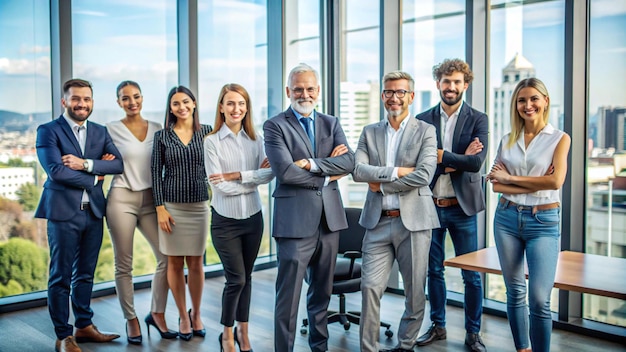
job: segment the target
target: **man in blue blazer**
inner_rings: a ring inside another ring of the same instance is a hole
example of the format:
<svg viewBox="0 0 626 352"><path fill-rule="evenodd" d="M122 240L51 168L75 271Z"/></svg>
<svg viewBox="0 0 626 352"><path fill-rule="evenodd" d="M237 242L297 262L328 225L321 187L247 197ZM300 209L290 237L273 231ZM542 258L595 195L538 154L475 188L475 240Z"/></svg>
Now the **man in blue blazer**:
<svg viewBox="0 0 626 352"><path fill-rule="evenodd" d="M59 118L38 127L36 145L39 162L48 175L35 217L48 219L47 228L50 253L50 262L48 288L48 307L57 337L55 351L81 351L76 342L107 342L119 337L117 334L99 332L92 322L93 312L90 307L94 273L103 237L103 223L102 218L105 213L105 200L102 189L104 174L119 174L123 172L123 164L121 156L104 126L87 121L92 111L93 105L91 84L85 80L73 79L64 83L62 103L66 111ZM69 323L69 300L70 296L75 320L76 333Z"/></svg>
<svg viewBox="0 0 626 352"><path fill-rule="evenodd" d="M339 230L347 228L347 221L340 194L337 180L352 171L354 166L354 154L349 148L338 118L317 112L315 108L320 90L318 75L314 69L305 64L300 64L290 71L286 92L291 101L290 108L265 122L264 131L266 154L277 181L273 195L274 201L273 236L277 242L278 272L276 283L275 322L275 352L292 352L294 345L299 299L305 274L309 287L307 295L307 308L310 325L309 344L313 352L328 351L327 310L331 296L334 270L339 241Z"/></svg>
<svg viewBox="0 0 626 352"><path fill-rule="evenodd" d="M446 338L445 320L446 288L444 276L445 243L446 229L449 233L457 256L477 250L477 213L485 209L485 199L480 172L487 153L488 123L486 115L474 109L462 101L463 94L473 79L473 75L468 64L459 59L448 59L433 68L433 75L441 97L440 104L415 117L435 126L437 134L438 156L436 173L430 185L441 227L433 230L429 258L428 281L428 291L431 310L430 316L432 324L428 331L415 342L420 347ZM487 351L480 337L483 293L480 274L473 271L461 270L465 288L464 292L465 324L466 334L465 343L471 351Z"/></svg>

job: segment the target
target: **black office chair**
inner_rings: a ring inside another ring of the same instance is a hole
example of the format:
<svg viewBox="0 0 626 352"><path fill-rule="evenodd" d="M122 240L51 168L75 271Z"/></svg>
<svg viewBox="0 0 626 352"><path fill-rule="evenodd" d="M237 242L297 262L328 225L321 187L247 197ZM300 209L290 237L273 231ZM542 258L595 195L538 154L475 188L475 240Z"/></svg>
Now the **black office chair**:
<svg viewBox="0 0 626 352"><path fill-rule="evenodd" d="M356 311L346 311L345 294L350 293L359 292L361 283L361 263L355 260L362 257L361 249L362 243L365 233L365 229L359 225L358 221L361 214L361 209L357 208L345 208L348 224L348 228L340 232L338 256L334 273L332 293L338 295L339 299L339 311L328 311L328 324L340 322L346 331L350 329L351 323L360 324L360 312ZM384 322L380 322L380 326L386 328L385 335L389 338L393 337L393 331L390 330L391 325ZM303 319L303 324L300 331L304 334L308 333L308 319Z"/></svg>

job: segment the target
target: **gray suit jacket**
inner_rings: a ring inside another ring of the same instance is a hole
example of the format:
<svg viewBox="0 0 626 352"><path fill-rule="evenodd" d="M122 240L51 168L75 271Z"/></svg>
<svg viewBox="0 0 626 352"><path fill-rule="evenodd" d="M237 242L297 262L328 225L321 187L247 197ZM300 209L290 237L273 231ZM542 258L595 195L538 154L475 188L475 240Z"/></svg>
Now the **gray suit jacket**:
<svg viewBox="0 0 626 352"><path fill-rule="evenodd" d="M326 220L324 225L332 232L347 228L347 222L337 182L333 181L324 188L325 176L348 174L354 169L354 154L352 150L340 156L330 157L331 153L336 146L343 144L349 147L344 133L337 117L323 114L316 111L315 126L315 139L316 151L312 150L311 143L293 111L289 109L264 122L265 151L273 172L276 176L276 187L273 193L274 201L273 237L302 238L312 236L316 234L322 218ZM322 173L312 173L293 164L296 160L313 158Z"/></svg>
<svg viewBox="0 0 626 352"><path fill-rule="evenodd" d="M460 205L466 215L471 216L485 209L485 199L480 171L486 157L488 146L488 124L487 115L473 108L465 101L462 105L456 124L452 144L452 152L444 151L442 163L438 164L436 172L431 183L431 190L435 185L440 175L444 174L446 167L452 167L457 171L450 173L452 185ZM441 138L441 124L440 103L415 117L436 127L438 149L443 149ZM465 151L472 140L478 136L484 147L482 151L475 155L464 155Z"/></svg>
<svg viewBox="0 0 626 352"><path fill-rule="evenodd" d="M361 134L357 150L355 155L356 163L353 175L354 180L358 182L381 182L382 193L375 193L369 190L359 223L367 229L373 229L379 222L382 210L382 195L395 193L399 195L401 218L404 226L410 231L419 231L436 228L440 226L429 185L435 172L437 161L437 141L434 127L424 122L407 116L408 121L397 151L395 166L400 167L415 167L415 171L403 177L391 182L393 167L386 167L386 136L387 120L366 126Z"/></svg>

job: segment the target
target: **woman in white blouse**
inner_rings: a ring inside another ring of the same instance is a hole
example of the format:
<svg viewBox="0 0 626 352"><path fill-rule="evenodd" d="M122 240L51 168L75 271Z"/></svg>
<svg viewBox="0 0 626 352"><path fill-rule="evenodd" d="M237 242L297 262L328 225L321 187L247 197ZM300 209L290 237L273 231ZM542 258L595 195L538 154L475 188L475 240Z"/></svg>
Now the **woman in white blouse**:
<svg viewBox="0 0 626 352"><path fill-rule="evenodd" d="M494 165L487 177L493 185L493 191L502 193L495 215L494 224L494 236L507 292L507 313L517 351L529 351L538 352L549 351L552 322L550 307L550 294L553 287L559 248L560 226L560 189L567 174L567 161L571 140L565 132L556 129L548 123L550 99L545 85L535 78L521 80L514 90L511 103L511 132L504 136L500 144ZM527 290L524 269L524 255L528 265L528 304L530 312L530 322L526 303Z"/></svg>
<svg viewBox="0 0 626 352"><path fill-rule="evenodd" d="M241 351L252 351L248 337L248 323L251 294L251 274L260 246L263 230L262 206L257 186L271 181L274 177L265 156L263 140L254 130L249 93L239 84L227 84L222 88L218 99L214 129L204 140L205 166L213 196L211 203L212 208L211 235L213 244L222 262L226 279L222 300L222 313L220 322L224 325L223 333L219 335L220 350L235 351L235 340ZM238 324L233 331L235 320Z"/></svg>
<svg viewBox="0 0 626 352"><path fill-rule="evenodd" d="M155 326L163 338L177 338L176 332L168 330L164 316L166 305L168 288L167 275L167 258L159 250L158 228L157 218L153 202L151 173L146 171L150 169L154 133L162 128L159 123L145 120L141 115L143 97L139 85L133 81L122 81L117 88L117 102L127 115L121 120L107 123L107 129L123 158L124 172L113 177L107 201L106 218L113 245L115 265L115 281L117 293L124 316L127 320L127 341L132 344L142 344L142 337L139 323L134 306L132 274L133 264L133 242L136 228L141 232L150 245L156 258L156 267L152 283L152 292L151 311L145 319L146 323Z"/></svg>

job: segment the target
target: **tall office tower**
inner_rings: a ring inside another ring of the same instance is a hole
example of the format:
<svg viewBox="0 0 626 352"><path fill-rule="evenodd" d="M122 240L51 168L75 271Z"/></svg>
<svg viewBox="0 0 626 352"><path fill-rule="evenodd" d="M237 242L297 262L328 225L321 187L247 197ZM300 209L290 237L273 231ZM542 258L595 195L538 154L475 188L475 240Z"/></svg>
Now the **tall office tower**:
<svg viewBox="0 0 626 352"><path fill-rule="evenodd" d="M380 120L380 96L378 83L362 83L342 82L340 85L340 108L339 115L342 127L346 135L348 143L353 150L356 150L359 138L363 127L369 124Z"/></svg>
<svg viewBox="0 0 626 352"><path fill-rule="evenodd" d="M493 107L491 115L489 117L490 144L493 148L497 148L499 142L504 135L510 131L510 108L511 96L515 87L521 80L526 78L535 77L535 70L533 64L528 61L525 57L518 53L502 71L503 78L501 87L494 88Z"/></svg>
<svg viewBox="0 0 626 352"><path fill-rule="evenodd" d="M626 150L626 140L625 136L626 124L626 107L620 107L602 106L598 109L595 135L594 146L603 149L614 148L616 152L622 152Z"/></svg>

